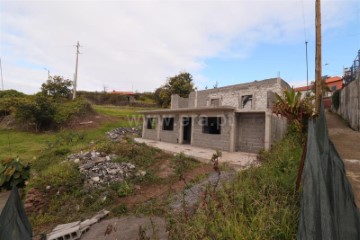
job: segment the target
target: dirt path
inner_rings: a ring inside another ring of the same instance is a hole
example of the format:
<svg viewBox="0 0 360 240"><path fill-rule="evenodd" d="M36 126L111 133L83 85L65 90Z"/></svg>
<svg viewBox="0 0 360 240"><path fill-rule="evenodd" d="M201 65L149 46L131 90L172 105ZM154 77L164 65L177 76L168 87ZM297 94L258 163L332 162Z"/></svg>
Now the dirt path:
<svg viewBox="0 0 360 240"><path fill-rule="evenodd" d="M355 197L356 204L360 209L360 132L354 131L346 125L346 123L338 116L332 113L327 113L326 115L329 134L330 139L332 140L337 150L344 162L348 178L352 186Z"/></svg>

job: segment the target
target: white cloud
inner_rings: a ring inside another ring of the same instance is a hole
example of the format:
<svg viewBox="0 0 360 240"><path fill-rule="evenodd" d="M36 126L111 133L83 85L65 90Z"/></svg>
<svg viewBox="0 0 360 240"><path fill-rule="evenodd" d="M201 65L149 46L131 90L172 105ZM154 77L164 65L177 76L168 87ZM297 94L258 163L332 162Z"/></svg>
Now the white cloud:
<svg viewBox="0 0 360 240"><path fill-rule="evenodd" d="M282 1L132 1L1 1L1 55L4 73L5 87L18 89L29 93L38 91L41 84L48 77L44 68L48 68L54 74L72 78L75 66L75 45L78 40L82 46L79 60L78 89L101 91L105 85L110 90L152 90L164 83L166 77L176 74L181 70L188 71L199 77L198 84L207 83L200 71L206 67L205 60L212 57L235 58L246 58L258 44L265 43L283 44L300 41L303 33L302 2L293 0ZM324 1L324 18L330 28L339 26L347 20L338 12L349 6L350 1ZM312 1L303 1L307 29L312 29L314 10Z"/></svg>

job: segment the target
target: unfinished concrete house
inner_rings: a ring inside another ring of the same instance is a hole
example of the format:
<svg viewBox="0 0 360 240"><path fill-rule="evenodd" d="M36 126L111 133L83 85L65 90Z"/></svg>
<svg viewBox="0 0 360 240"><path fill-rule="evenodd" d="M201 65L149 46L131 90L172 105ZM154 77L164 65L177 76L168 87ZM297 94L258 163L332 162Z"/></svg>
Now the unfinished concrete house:
<svg viewBox="0 0 360 240"><path fill-rule="evenodd" d="M264 80L212 89L192 92L188 98L182 98L177 95L171 95L171 109L150 110L141 112L144 116L142 138L147 139L178 144L188 144L194 146L232 152L236 151L245 152L256 152L268 148L285 133L287 124L285 119L272 114L271 108L275 98L274 93L282 94L283 90L289 88L288 84L280 78L273 78Z"/></svg>

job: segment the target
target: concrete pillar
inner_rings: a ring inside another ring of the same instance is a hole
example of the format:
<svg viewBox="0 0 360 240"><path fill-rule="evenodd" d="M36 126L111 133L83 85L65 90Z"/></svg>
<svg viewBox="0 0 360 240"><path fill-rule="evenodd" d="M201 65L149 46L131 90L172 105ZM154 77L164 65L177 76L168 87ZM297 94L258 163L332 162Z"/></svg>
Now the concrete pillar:
<svg viewBox="0 0 360 240"><path fill-rule="evenodd" d="M144 138L146 129L147 129L147 116L145 115L143 115L143 125L142 134L142 138Z"/></svg>
<svg viewBox="0 0 360 240"><path fill-rule="evenodd" d="M195 124L196 116L197 115L190 115L191 119L191 140L190 145L193 145L194 141L194 129L196 122Z"/></svg>
<svg viewBox="0 0 360 240"><path fill-rule="evenodd" d="M265 150L268 150L270 148L271 144L271 127L272 113L268 111L266 111L265 114L265 131L264 146Z"/></svg>
<svg viewBox="0 0 360 240"><path fill-rule="evenodd" d="M199 92L195 91L195 98L194 103L194 107L197 108L197 97L198 93Z"/></svg>
<svg viewBox="0 0 360 240"><path fill-rule="evenodd" d="M162 117L163 116L159 115L157 117L156 132L157 130L157 140L160 141L160 132L162 129Z"/></svg>
<svg viewBox="0 0 360 240"><path fill-rule="evenodd" d="M183 144L183 115L179 115L179 135L178 133L179 139L179 144Z"/></svg>
<svg viewBox="0 0 360 240"><path fill-rule="evenodd" d="M227 114L228 118L227 118L229 126L230 126L230 147L229 151L232 152L236 151L236 135L237 137L236 130L236 117L235 112Z"/></svg>

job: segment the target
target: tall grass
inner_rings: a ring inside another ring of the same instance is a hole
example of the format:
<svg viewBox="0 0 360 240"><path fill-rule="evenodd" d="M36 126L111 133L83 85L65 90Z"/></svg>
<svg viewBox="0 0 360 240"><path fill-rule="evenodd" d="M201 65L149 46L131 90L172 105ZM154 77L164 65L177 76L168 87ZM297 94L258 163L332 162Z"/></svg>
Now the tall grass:
<svg viewBox="0 0 360 240"><path fill-rule="evenodd" d="M239 173L235 179L213 192L209 189L207 196L203 198L199 208L194 215L190 217L184 216L173 217L170 221L170 239L207 239L295 239L299 212L299 196L295 190L295 181L299 162L301 155L301 145L298 141L299 138L293 134L288 136L276 144L270 151L261 153L262 164L260 167L248 169Z"/></svg>

